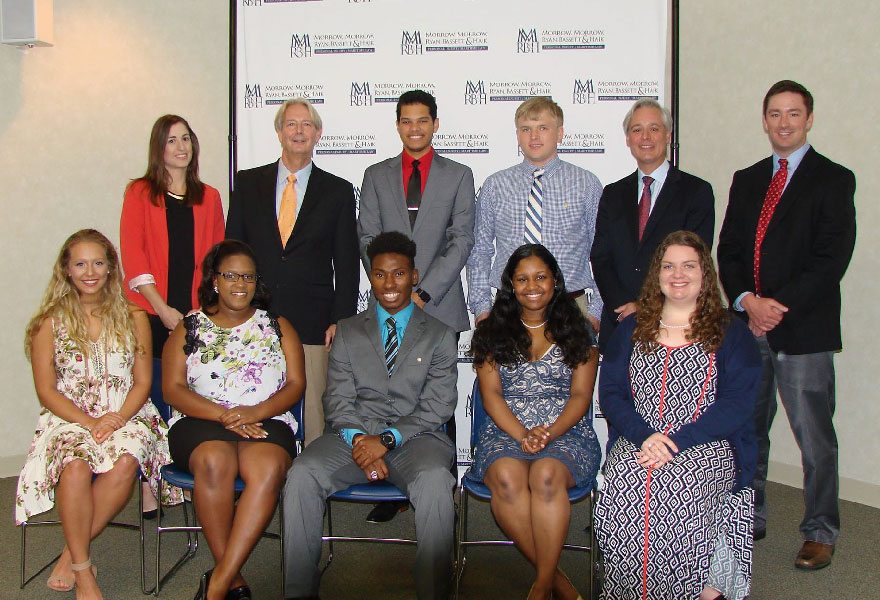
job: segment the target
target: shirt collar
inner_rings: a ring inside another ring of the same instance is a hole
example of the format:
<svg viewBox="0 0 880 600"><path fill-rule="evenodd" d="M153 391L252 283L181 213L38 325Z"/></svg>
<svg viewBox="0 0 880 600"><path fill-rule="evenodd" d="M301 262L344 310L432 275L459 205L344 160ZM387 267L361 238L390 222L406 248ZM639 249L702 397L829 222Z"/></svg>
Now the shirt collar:
<svg viewBox="0 0 880 600"><path fill-rule="evenodd" d="M420 165L423 169L430 167L434 156L434 150L433 146L429 146L428 152L419 159ZM404 149L402 153L402 167L405 169L411 169L413 160L416 160Z"/></svg>
<svg viewBox="0 0 880 600"><path fill-rule="evenodd" d="M385 321L390 317L394 318L398 330L404 330L414 311L415 304L411 299L408 305L393 315L387 312L378 301L375 304L377 313L377 317L381 327L384 326Z"/></svg>
<svg viewBox="0 0 880 600"><path fill-rule="evenodd" d="M307 180L310 175L312 170L313 162L309 161L306 165L294 173L298 182L301 181ZM278 164L278 181L282 180L286 181L291 172L286 166L280 158Z"/></svg>
<svg viewBox="0 0 880 600"><path fill-rule="evenodd" d="M787 157L788 163L787 169L789 173L793 173L797 168L804 157L811 147L811 146L807 141L805 144L793 152ZM772 156L773 164L773 170L774 174L778 170L780 157L774 152Z"/></svg>
<svg viewBox="0 0 880 600"><path fill-rule="evenodd" d="M650 176L655 182L660 180L664 180L667 176L669 171L670 165L668 161L663 161L663 163L659 166L651 173L644 173L641 169L637 169L639 181L641 182L644 176Z"/></svg>
<svg viewBox="0 0 880 600"><path fill-rule="evenodd" d="M542 167L539 167L531 163L525 158L519 166L520 170L531 178L537 169L544 169L544 176L550 176L562 166L562 161L557 155Z"/></svg>

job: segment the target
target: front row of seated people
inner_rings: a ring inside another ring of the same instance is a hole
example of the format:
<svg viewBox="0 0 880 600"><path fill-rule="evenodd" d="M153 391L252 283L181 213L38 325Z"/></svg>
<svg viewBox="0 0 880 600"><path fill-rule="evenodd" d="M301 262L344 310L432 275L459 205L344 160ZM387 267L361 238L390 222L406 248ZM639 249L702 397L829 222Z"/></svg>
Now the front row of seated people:
<svg viewBox="0 0 880 600"><path fill-rule="evenodd" d="M450 470L456 450L442 429L457 404L457 347L455 333L410 301L420 276L414 265L416 245L401 232L380 233L369 245L370 281L375 301L363 313L340 321L332 348L324 404L327 428L298 458L294 438L297 425L288 412L302 396L305 381L302 346L291 324L266 312L268 297L249 246L231 239L218 244L205 257L198 295L200 306L176 327L163 351L163 392L174 409L170 432L149 401L151 336L144 311L125 302L118 256L110 241L96 230L82 230L63 245L41 307L28 326L25 344L43 411L17 488L16 521L22 522L57 505L66 544L46 584L57 592L75 589L78 600L102 598L89 552L90 542L126 504L139 469L166 505L181 502L180 489L159 486L158 469L170 462L195 474L194 504L216 566L201 578L197 598L244 600L252 594L240 571L284 493L286 598L318 598L324 505L327 496L352 484L387 480L406 492L414 507L418 543L414 572L418 598L447 598L451 582L455 479ZM600 376L600 400L609 424L609 450L595 523L606 570L603 598L744 599L750 591L752 488L756 449L751 417L760 369L756 345L742 324L723 309L709 250L696 234L676 231L657 250L638 303L645 308L624 320L610 341ZM557 565L569 526L568 487L593 484L602 455L588 414L598 367L595 333L566 290L556 259L540 244L526 244L515 251L507 263L493 308L474 333L472 351L488 421L478 434L474 465L465 477L483 480L493 493L491 508L497 522L537 572L527 598L576 600L581 596ZM236 503L233 487L236 476L247 485Z"/></svg>

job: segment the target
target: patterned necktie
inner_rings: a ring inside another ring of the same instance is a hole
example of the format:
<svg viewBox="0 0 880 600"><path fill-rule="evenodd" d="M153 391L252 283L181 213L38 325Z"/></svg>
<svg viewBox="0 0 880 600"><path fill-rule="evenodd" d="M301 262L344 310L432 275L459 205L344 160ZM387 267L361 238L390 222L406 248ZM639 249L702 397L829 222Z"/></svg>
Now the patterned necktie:
<svg viewBox="0 0 880 600"><path fill-rule="evenodd" d="M287 183L282 193L281 204L278 217L278 226L283 248L287 243L291 235L295 224L296 216L297 197L295 187L296 177L293 173L287 177Z"/></svg>
<svg viewBox="0 0 880 600"><path fill-rule="evenodd" d="M385 322L388 332L384 347L385 361L389 376L390 377L393 369L399 346L395 320L392 317L388 317Z"/></svg>
<svg viewBox="0 0 880 600"><path fill-rule="evenodd" d="M651 191L650 187L655 180L649 176L643 176L642 180L644 184L638 208L639 223L638 230L638 238L640 242L642 240L651 209Z"/></svg>
<svg viewBox="0 0 880 600"><path fill-rule="evenodd" d="M761 248L770 222L783 192L788 173L787 169L788 163L787 159L779 159L779 167L772 179L766 194L757 225L756 232L754 258L754 270L755 292L758 296L761 292L760 275Z"/></svg>
<svg viewBox="0 0 880 600"><path fill-rule="evenodd" d="M542 211L543 197L542 183L541 179L545 172L545 169L536 169L533 174L533 180L526 210L525 227L525 239L526 243L538 244L542 243L542 227L543 215Z"/></svg>
<svg viewBox="0 0 880 600"><path fill-rule="evenodd" d="M408 182L407 188L406 201L411 227L414 226L420 205L421 199L421 174L419 170L420 161L416 159L412 161L412 172Z"/></svg>

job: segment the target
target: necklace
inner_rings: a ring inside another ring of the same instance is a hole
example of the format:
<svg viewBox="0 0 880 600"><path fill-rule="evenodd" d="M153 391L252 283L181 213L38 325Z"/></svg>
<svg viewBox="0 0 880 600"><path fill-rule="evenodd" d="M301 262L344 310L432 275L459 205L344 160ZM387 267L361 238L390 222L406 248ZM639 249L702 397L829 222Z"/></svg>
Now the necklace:
<svg viewBox="0 0 880 600"><path fill-rule="evenodd" d="M524 320L521 319L521 322L526 328L531 329L536 329L544 326L547 322L547 320L543 321L543 322L536 325L531 325L527 324Z"/></svg>
<svg viewBox="0 0 880 600"><path fill-rule="evenodd" d="M676 325L665 324L661 318L659 321L661 327L669 329L685 329L690 327L690 324Z"/></svg>

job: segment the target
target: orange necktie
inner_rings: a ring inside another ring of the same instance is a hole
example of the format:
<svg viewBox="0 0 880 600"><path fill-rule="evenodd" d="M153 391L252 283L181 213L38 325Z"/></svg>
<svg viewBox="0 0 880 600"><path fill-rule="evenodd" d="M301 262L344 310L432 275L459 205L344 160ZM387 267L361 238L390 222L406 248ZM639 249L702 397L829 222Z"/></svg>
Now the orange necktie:
<svg viewBox="0 0 880 600"><path fill-rule="evenodd" d="M283 248L285 247L295 225L296 217L297 197L295 187L296 177L294 174L290 174L287 179L287 183L283 191L282 196L281 204L278 217L278 226Z"/></svg>

